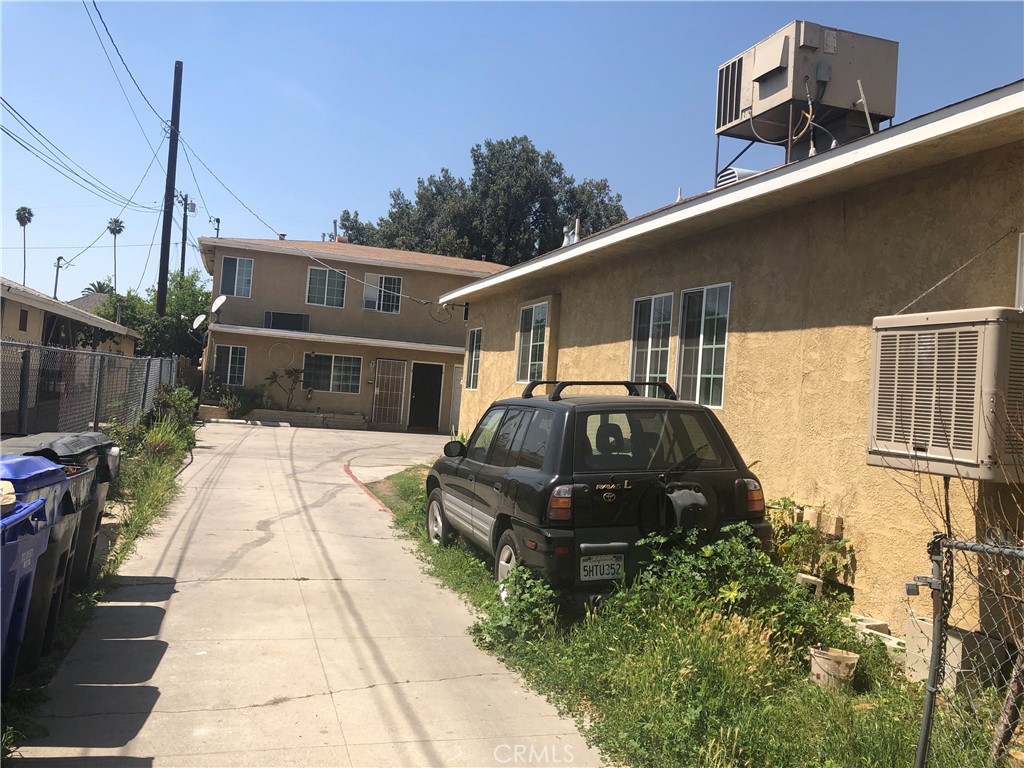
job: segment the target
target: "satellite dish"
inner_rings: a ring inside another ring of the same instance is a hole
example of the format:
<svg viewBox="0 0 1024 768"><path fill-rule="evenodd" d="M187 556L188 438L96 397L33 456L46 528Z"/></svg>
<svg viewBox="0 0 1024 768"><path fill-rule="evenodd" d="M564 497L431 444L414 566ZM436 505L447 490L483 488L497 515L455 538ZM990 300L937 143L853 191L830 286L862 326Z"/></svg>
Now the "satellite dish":
<svg viewBox="0 0 1024 768"><path fill-rule="evenodd" d="M192 329L197 330L206 319L206 314L199 314L194 320L192 324Z"/></svg>
<svg viewBox="0 0 1024 768"><path fill-rule="evenodd" d="M216 298L213 302L212 307L212 312L218 312L223 305L226 301L227 297L223 295Z"/></svg>

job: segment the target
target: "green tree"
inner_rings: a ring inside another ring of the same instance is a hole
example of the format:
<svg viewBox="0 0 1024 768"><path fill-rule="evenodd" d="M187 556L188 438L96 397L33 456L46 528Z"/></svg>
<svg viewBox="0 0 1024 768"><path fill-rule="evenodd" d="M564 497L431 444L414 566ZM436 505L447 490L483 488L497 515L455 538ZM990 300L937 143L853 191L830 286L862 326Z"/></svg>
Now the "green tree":
<svg viewBox="0 0 1024 768"><path fill-rule="evenodd" d="M107 280L98 280L89 284L81 290L82 295L101 294L109 294L114 292L112 283Z"/></svg>
<svg viewBox="0 0 1024 768"><path fill-rule="evenodd" d="M125 230L125 223L119 218L115 217L110 219L107 226L107 230L113 237L113 293L117 294L117 274L116 245L117 237Z"/></svg>
<svg viewBox="0 0 1024 768"><path fill-rule="evenodd" d="M149 287L144 297L131 289L123 296L110 295L107 300L96 312L101 316L114 321L117 315L117 303L121 300L121 324L140 333L141 337L136 346L136 354L148 356L169 356L175 354L196 360L201 357L203 345L203 327L193 331L192 324L196 317L209 311L211 293L200 270L193 269L183 275L176 271L169 275L165 317L159 317L156 312L156 287Z"/></svg>
<svg viewBox="0 0 1024 768"><path fill-rule="evenodd" d="M612 192L607 180L587 179L577 184L551 152L540 152L526 136L515 136L507 140L486 141L471 148L473 171L469 181L453 176L446 167L437 175L418 179L414 201L398 189L392 191L390 212L375 223L360 221L358 212L343 211L338 221L352 243L435 253L464 258L485 259L512 265L560 247L565 227L573 228L579 218L581 238L621 222L627 217L619 195Z"/></svg>
<svg viewBox="0 0 1024 768"><path fill-rule="evenodd" d="M27 225L33 220L34 214L30 207L21 206L16 211L16 218L23 231L23 277L22 284L26 285L27 265L26 230Z"/></svg>

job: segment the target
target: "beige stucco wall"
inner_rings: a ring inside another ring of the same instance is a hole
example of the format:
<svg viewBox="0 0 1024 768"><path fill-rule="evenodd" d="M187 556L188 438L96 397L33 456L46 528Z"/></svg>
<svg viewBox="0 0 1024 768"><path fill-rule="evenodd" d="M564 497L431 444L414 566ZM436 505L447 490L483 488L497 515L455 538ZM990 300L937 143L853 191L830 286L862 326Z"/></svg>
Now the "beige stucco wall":
<svg viewBox="0 0 1024 768"><path fill-rule="evenodd" d="M401 298L400 313L394 314L363 309L363 281L368 273L402 277L402 294L435 302L441 294L472 282L473 277L332 260L325 262L347 273L344 307L336 308L306 303L308 269L324 267L301 254L282 254L218 246L214 265L213 294L219 296L224 256L253 259L252 296L248 298L229 296L220 313L219 322L223 324L264 327L264 311L273 311L310 314L310 332L461 346L464 342L464 327L461 309L455 309L449 321L443 322L449 315L433 305L428 307L406 298Z"/></svg>
<svg viewBox="0 0 1024 768"><path fill-rule="evenodd" d="M764 482L768 499L788 496L844 520L846 534L856 550L855 597L859 611L888 621L898 631L907 616L903 582L930 571L924 547L940 521L936 480L865 466L872 317L895 313L981 252L985 254L916 304L910 312L1013 304L1018 243L1012 228L1024 229L1024 144L1016 143L804 205L677 241L646 244L638 240L629 258L592 256L564 275L522 279L502 295L470 300L470 328L484 327L479 389L463 393L460 431L468 434L490 401L520 393L515 379L518 308L544 295L560 294L560 309L551 336L557 348L557 379L628 378L633 298L674 292L670 379L677 384L680 290L727 282L732 286L723 407L718 412L745 457ZM953 490L954 512L960 531L976 533L965 499L977 493L973 483ZM931 612L924 596L914 606L925 614Z"/></svg>
<svg viewBox="0 0 1024 768"><path fill-rule="evenodd" d="M356 356L362 358L362 374L359 394L314 391L308 398L306 390L296 388L292 408L312 411L319 407L322 411L361 414L374 427L372 412L373 405L375 364L378 358L406 361L402 427L408 424L413 363L431 363L443 365L438 431L447 433L452 426L451 411L454 368L463 364L462 355L456 354L398 349L384 345L375 346L313 342L261 337L220 331L211 331L205 359L205 370L213 371L215 345L241 346L246 348L246 362L244 374L244 387L266 387L277 408L284 408L287 398L286 392L276 385L270 386L265 379L275 368L280 374L287 367L302 367L306 353ZM287 387L291 383L283 378L281 383Z"/></svg>
<svg viewBox="0 0 1024 768"><path fill-rule="evenodd" d="M0 337L6 340L37 344L41 343L45 313L39 309L5 297L2 303L2 318L0 318ZM27 330L23 331L19 330L21 310L27 310Z"/></svg>

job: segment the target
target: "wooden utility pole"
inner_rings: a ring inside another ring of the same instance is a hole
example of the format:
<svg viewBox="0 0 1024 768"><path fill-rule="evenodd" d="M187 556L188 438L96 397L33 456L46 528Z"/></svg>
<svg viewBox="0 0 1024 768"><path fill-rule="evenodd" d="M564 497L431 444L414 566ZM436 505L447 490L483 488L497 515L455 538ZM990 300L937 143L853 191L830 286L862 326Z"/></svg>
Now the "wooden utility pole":
<svg viewBox="0 0 1024 768"><path fill-rule="evenodd" d="M167 169L167 175L164 200L164 211L156 302L156 309L158 316L163 317L166 313L167 289L173 212L177 153L179 135L180 104L182 73L183 65L181 61L175 62Z"/></svg>
<svg viewBox="0 0 1024 768"><path fill-rule="evenodd" d="M189 209L189 199L187 194L182 194L183 210L181 251L180 266L180 274L184 277L185 271L187 236L187 224Z"/></svg>
<svg viewBox="0 0 1024 768"><path fill-rule="evenodd" d="M53 297L55 299L57 299L58 284L59 278L59 274L61 267L61 262L64 260L62 256L58 256L55 266L56 267L54 288Z"/></svg>

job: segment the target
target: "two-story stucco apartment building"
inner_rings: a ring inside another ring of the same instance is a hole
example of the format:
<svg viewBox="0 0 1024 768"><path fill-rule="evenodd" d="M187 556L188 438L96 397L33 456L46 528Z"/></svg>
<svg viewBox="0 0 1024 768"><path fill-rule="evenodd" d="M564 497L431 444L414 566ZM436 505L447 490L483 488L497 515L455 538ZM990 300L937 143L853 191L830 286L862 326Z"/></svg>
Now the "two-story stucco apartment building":
<svg viewBox="0 0 1024 768"><path fill-rule="evenodd" d="M267 377L276 372L287 386L286 370L303 370L301 388L295 393L292 407L358 417L371 428L446 432L457 423L462 378L466 324L462 309L449 310L437 304L437 296L506 269L501 265L421 253L354 245L341 242L200 238L204 266L213 277L213 295L227 297L211 318L203 371L230 386L267 387ZM279 407L285 406L285 392L275 385L267 388Z"/></svg>
<svg viewBox="0 0 1024 768"><path fill-rule="evenodd" d="M527 380L653 379L671 382L682 398L713 407L762 481L769 499L789 496L829 515L856 549L856 568L851 584L859 611L886 620L899 632L907 615L903 583L930 570L925 547L939 520L925 507L941 497L931 478L866 465L873 318L902 311L919 312L1019 304L1023 266L1020 233L1024 228L1024 89L1019 81L808 158L663 208L441 296L442 303L468 302L467 371L459 428L467 435L492 400L518 394ZM975 525L962 517L976 484L956 484L963 531ZM1020 507L1020 494L1007 500L1007 508Z"/></svg>

